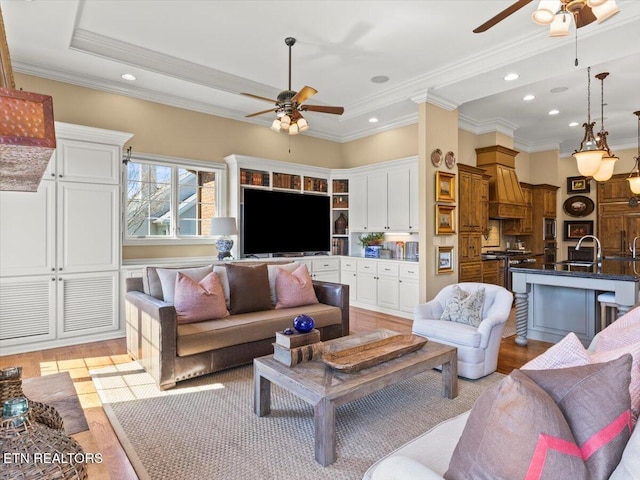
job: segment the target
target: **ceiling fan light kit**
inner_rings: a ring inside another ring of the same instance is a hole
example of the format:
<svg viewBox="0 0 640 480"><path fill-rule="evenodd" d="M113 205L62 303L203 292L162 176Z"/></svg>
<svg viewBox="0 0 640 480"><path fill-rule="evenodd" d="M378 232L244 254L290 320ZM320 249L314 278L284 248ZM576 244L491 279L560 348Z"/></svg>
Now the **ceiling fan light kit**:
<svg viewBox="0 0 640 480"><path fill-rule="evenodd" d="M288 90L285 90L279 93L277 100L273 100L248 93L242 93L244 95L261 100L274 103L275 107L271 109L247 115L245 117L251 117L267 113L276 112L276 118L272 123L270 128L276 132L286 131L291 135L296 135L309 129L309 123L301 114L302 111L310 111L341 115L344 111L343 107L312 105L302 104L308 99L318 92L313 87L305 86L298 92L291 90L291 71L292 47L296 43L296 39L292 37L287 37L284 42L289 48Z"/></svg>

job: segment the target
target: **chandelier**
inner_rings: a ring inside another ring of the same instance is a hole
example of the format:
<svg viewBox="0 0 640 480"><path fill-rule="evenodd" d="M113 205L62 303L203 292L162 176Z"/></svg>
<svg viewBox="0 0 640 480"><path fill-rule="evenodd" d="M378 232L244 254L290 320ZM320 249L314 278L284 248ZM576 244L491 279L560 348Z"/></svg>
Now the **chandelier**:
<svg viewBox="0 0 640 480"><path fill-rule="evenodd" d="M637 195L640 194L640 172L639 168L640 156L640 111L633 112L638 118L638 147L637 156L634 158L635 162L634 168L627 179L629 181L629 185L632 192Z"/></svg>
<svg viewBox="0 0 640 480"><path fill-rule="evenodd" d="M576 24L580 26L590 23L594 18L599 23L603 22L620 11L615 0L541 0L537 9L533 12L532 17L533 21L542 25L550 25L550 36L568 36L572 18ZM589 7L590 12L587 11L583 12L585 6ZM585 15L586 18L578 20L581 15Z"/></svg>
<svg viewBox="0 0 640 480"><path fill-rule="evenodd" d="M575 151L573 155L576 158L578 171L585 177L591 177L599 171L601 164L602 157L609 152L601 149L593 133L593 128L596 122L591 122L590 111L590 74L591 68L588 66L588 114L587 121L582 125L585 129L585 134L578 150Z"/></svg>
<svg viewBox="0 0 640 480"><path fill-rule="evenodd" d="M606 152L602 157L599 170L593 175L594 180L601 182L609 180L612 177L615 163L619 158L612 154L608 145L607 140L608 133L605 129L604 124L604 79L610 74L607 72L603 72L596 75L595 77L601 81L601 129L596 138L599 149Z"/></svg>
<svg viewBox="0 0 640 480"><path fill-rule="evenodd" d="M309 125L305 118L302 115L299 110L285 107L281 108L276 111L276 118L271 125L271 129L277 132L283 131L288 131L289 135L295 135L301 132L308 130Z"/></svg>

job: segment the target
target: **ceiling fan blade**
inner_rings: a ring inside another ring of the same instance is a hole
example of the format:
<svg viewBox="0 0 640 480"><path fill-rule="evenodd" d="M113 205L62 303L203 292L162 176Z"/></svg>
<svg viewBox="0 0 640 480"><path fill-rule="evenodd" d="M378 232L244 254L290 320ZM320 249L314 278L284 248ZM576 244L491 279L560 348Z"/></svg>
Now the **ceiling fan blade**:
<svg viewBox="0 0 640 480"><path fill-rule="evenodd" d="M596 18L592 10L589 6L585 4L583 8L578 11L575 18L577 28L580 28L589 24L596 20Z"/></svg>
<svg viewBox="0 0 640 480"><path fill-rule="evenodd" d="M299 105L305 101L309 98L317 93L317 90L309 86L305 86L293 97L292 97L291 101Z"/></svg>
<svg viewBox="0 0 640 480"><path fill-rule="evenodd" d="M533 0L519 0L501 12L496 15L486 22L473 30L473 33L480 33L484 32L520 9L529 4Z"/></svg>
<svg viewBox="0 0 640 480"><path fill-rule="evenodd" d="M309 105L305 105L299 108L304 111L311 111L325 113L340 115L344 112L344 107L331 106Z"/></svg>
<svg viewBox="0 0 640 480"><path fill-rule="evenodd" d="M243 93L240 94L247 96L257 99L265 101L272 103L277 104L277 100L275 100L267 98L252 94L243 92Z"/></svg>
<svg viewBox="0 0 640 480"><path fill-rule="evenodd" d="M261 115L267 113L273 112L277 110L276 108L271 108L273 109L270 109L258 112L251 114L245 116L245 118L248 118Z"/></svg>

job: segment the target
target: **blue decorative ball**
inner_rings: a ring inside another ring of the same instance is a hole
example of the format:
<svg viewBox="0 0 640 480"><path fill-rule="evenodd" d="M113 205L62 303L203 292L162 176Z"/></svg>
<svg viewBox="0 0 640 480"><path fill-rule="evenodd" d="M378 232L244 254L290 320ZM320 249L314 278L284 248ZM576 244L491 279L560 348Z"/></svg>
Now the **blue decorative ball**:
<svg viewBox="0 0 640 480"><path fill-rule="evenodd" d="M305 333L311 331L314 327L315 323L313 318L310 315L302 314L295 317L293 322L293 326L295 330L301 333Z"/></svg>

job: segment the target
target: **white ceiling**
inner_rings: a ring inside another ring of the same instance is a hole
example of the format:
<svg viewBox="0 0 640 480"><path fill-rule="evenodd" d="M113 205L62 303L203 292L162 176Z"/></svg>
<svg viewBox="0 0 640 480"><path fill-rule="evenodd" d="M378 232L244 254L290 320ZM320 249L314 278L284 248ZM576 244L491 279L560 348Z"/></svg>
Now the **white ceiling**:
<svg viewBox="0 0 640 480"><path fill-rule="evenodd" d="M605 83L605 123L612 149L635 148L638 122L633 112L640 109L640 0L617 0L622 12L601 24L593 23L578 30L578 67L574 67L575 49L574 29L569 37L549 38L548 27L536 25L529 17L539 3L535 0L483 34L473 34L473 29L511 4L513 0L332 1L110 0L0 0L14 71L20 72L268 126L274 117L268 114L245 120L244 115L269 108L270 104L239 95L243 91L274 99L287 85L288 49L283 40L290 35L298 40L293 49L292 89L297 90L308 84L320 92L307 103L345 106L345 114L338 116L308 112L305 116L311 125L307 135L344 142L403 125L417 123L417 103L425 100L449 109L459 107L461 127L477 134L498 131L514 136L517 148L530 152L558 148L567 155L579 146L584 130L567 124L586 121L587 66L592 66L592 74L611 72ZM591 114L600 130L600 81L592 77ZM375 75L387 75L391 80L380 85L369 81ZM520 79L509 83L502 79L508 72L519 72ZM128 71L138 78L130 83L120 77ZM529 92L537 97L532 103L521 100ZM568 87L563 93L550 93L556 87ZM551 117L547 112L556 107L561 114ZM380 120L374 125L367 120L374 116Z"/></svg>

